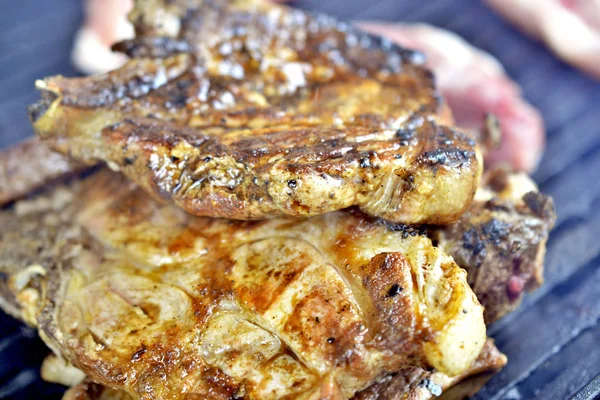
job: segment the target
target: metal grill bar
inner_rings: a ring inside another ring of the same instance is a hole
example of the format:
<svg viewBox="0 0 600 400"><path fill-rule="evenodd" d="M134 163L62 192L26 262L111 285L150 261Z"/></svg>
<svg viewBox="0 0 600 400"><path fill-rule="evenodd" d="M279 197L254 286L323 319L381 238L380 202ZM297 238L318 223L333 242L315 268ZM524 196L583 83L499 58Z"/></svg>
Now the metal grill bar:
<svg viewBox="0 0 600 400"><path fill-rule="evenodd" d="M577 392L570 400L580 400L595 399L600 398L600 373L595 378L579 390Z"/></svg>
<svg viewBox="0 0 600 400"><path fill-rule="evenodd" d="M39 379L38 373L35 369L32 368L22 371L12 379L3 385L0 389L0 399L16 398L16 394L24 388L32 384Z"/></svg>

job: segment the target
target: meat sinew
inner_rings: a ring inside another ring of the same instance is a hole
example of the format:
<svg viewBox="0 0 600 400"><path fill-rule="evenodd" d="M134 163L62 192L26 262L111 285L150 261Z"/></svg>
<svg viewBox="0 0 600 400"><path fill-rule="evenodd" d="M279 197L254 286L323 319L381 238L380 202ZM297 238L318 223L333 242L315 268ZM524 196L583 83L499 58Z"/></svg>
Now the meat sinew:
<svg viewBox="0 0 600 400"><path fill-rule="evenodd" d="M431 73L422 66L422 56L328 18L258 1L220 1L170 3L140 2L131 15L138 37L115 46L133 57L123 68L97 77L69 79L56 77L37 82L45 98L31 109L36 131L58 149L90 164L104 159L112 168L120 170L155 196L172 200L192 214L240 219L257 219L276 216L311 216L356 205L369 214L402 223L446 223L456 220L471 204L481 170L476 144L467 135L446 126L453 121L436 90Z"/></svg>
<svg viewBox="0 0 600 400"><path fill-rule="evenodd" d="M96 382L125 391L139 398L182 398L187 395L259 398L348 398L388 374L412 367L433 368L452 377L467 370L486 342L482 308L466 282L466 273L424 236L397 231L360 213L336 212L304 220L274 219L252 222L193 217L174 205L162 205L118 174L104 170L70 187L63 186L28 201L21 201L1 215L0 257L3 274L3 302L18 316L38 328L41 336L56 353L62 355Z"/></svg>

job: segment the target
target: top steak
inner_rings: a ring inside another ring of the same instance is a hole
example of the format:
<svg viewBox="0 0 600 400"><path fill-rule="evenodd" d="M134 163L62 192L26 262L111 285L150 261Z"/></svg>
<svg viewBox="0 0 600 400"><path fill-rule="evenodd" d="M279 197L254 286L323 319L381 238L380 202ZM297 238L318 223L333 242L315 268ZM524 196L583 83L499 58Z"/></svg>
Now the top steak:
<svg viewBox="0 0 600 400"><path fill-rule="evenodd" d="M236 219L259 219L282 215L304 217L357 205L367 213L400 223L447 223L455 220L468 209L475 192L481 167L475 143L466 135L450 127L451 117L436 91L431 73L422 66L423 57L332 19L253 0L233 1L215 0L207 1L139 2L130 17L136 28L137 38L115 46L132 58L123 68L101 76L70 79L55 77L37 82L43 99L30 108L36 131L53 147L89 164L103 159L157 197L169 199L193 214Z"/></svg>

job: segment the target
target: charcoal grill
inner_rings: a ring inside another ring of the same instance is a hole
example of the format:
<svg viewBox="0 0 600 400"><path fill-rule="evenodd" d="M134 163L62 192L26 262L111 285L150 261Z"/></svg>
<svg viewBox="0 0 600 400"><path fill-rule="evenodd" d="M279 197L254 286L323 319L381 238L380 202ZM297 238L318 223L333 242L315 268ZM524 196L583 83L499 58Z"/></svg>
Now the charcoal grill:
<svg viewBox="0 0 600 400"><path fill-rule="evenodd" d="M600 85L557 60L542 46L526 38L489 11L479 0L299 0L295 6L330 14L344 20L379 19L394 21L427 22L456 32L475 45L495 55L522 87L525 95L543 113L548 129L548 148L534 177L544 192L555 197L559 220L549 240L544 287L527 297L520 309L492 325L489 330L497 345L509 357L509 364L476 395L475 399L565 399L588 400L600 397ZM0 21L0 147L9 146L32 134L24 109L38 97L32 85L35 79L52 74L77 75L68 59L74 33L82 18L82 3L74 0L20 0L3 4ZM60 399L64 390L62 386L46 383L39 378L39 366L48 351L34 331L0 312L0 399Z"/></svg>

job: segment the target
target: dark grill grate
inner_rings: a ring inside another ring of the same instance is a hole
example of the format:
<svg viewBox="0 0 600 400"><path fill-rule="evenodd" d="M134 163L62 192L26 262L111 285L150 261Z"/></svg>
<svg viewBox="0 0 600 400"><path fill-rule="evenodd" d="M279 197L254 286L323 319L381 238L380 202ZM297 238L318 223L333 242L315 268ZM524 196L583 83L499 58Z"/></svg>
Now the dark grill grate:
<svg viewBox="0 0 600 400"><path fill-rule="evenodd" d="M509 365L491 380L475 397L479 399L564 399L573 395L578 400L600 397L600 308L598 285L600 281L600 168L600 85L558 61L541 46L527 39L491 13L477 0L450 1L446 0L372 0L299 0L298 6L331 14L343 19L384 19L392 21L424 21L455 31L473 43L497 56L510 74L521 84L526 95L542 112L547 123L549 139L547 152L535 177L543 191L554 196L558 212L557 226L549 242L545 286L527 298L519 310L490 327L489 332L497 341L498 347L509 356ZM0 147L8 146L31 134L25 108L38 97L32 86L35 79L52 74L76 75L68 59L73 34L81 19L81 3L70 0L22 0L3 4L0 20L3 28L0 34ZM29 399L40 398L59 399L64 388L42 382L39 377L39 365L48 351L32 330L0 313L0 398Z"/></svg>

